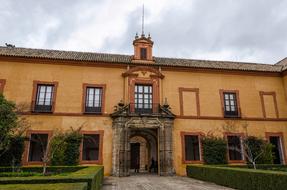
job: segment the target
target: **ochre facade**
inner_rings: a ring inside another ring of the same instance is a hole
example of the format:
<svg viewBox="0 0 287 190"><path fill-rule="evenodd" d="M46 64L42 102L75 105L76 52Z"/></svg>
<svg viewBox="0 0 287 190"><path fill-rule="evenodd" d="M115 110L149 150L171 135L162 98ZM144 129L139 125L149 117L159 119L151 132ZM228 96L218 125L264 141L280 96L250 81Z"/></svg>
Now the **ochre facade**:
<svg viewBox="0 0 287 190"><path fill-rule="evenodd" d="M135 59L129 63L124 64L105 61L91 61L36 57L10 56L0 54L0 89L6 98L19 104L27 105L22 114L27 117L31 124L29 131L48 131L53 132L57 127L66 130L83 126L83 132L101 132L100 158L98 164L104 165L106 175L111 175L113 171L113 119L110 114L115 113L115 107L120 102L127 106L135 101L134 89L136 84L151 84L153 89L153 102L162 105L168 103L170 110L174 115L172 130L172 160L175 173L179 175L185 175L185 167L187 163L202 163L202 156L199 161L187 162L184 158L183 134L198 134L202 136L212 133L218 136L224 136L225 132L222 127L228 120L237 124L236 129L227 132L237 134L246 132L241 126L247 124L248 134L266 139L271 135L280 137L282 159L282 163L286 164L287 122L287 77L284 72L229 69L223 69L184 67L176 67L168 65L158 65L155 60L144 61ZM35 97L35 87L36 83L57 83L54 98L54 108L52 113L41 113L33 112L33 105ZM85 103L85 85L103 86L102 109L101 114L85 114L83 110ZM224 115L224 102L221 92L235 92L237 97L238 117L228 119ZM29 149L27 144L23 159L23 164L30 164L27 157ZM148 162L147 151L144 155L145 161L141 161L141 168L144 168L143 163ZM151 53L151 49L148 49L148 57ZM141 139L141 145L146 140ZM157 141L154 146L160 146ZM87 162L82 164L96 164ZM16 50L9 48L11 52ZM141 53L137 49L135 52ZM130 110L135 109L130 106Z"/></svg>

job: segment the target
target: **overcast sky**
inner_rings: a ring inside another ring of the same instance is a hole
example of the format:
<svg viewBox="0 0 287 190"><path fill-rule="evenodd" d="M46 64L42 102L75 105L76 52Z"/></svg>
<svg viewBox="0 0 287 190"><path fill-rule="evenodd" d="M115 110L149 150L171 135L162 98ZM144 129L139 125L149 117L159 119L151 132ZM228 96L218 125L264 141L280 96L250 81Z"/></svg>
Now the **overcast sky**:
<svg viewBox="0 0 287 190"><path fill-rule="evenodd" d="M141 12L143 1L145 4L145 34L151 33L154 43L154 56L202 59L242 61L268 63L273 64L287 56L287 0L281 0L0 0L0 45L7 43L14 44L18 47L40 48L98 52L129 54L133 53L132 42L136 33L141 31Z"/></svg>

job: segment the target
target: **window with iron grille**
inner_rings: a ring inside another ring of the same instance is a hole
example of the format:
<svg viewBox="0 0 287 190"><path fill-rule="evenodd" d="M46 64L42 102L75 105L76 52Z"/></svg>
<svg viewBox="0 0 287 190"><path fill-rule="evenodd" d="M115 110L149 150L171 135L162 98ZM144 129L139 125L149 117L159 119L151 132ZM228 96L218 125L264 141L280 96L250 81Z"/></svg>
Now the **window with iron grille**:
<svg viewBox="0 0 287 190"><path fill-rule="evenodd" d="M147 59L147 48L140 48L140 59L145 60Z"/></svg>
<svg viewBox="0 0 287 190"><path fill-rule="evenodd" d="M50 85L38 84L37 86L36 103L35 101L34 111L37 112L52 112L53 102L54 85Z"/></svg>
<svg viewBox="0 0 287 190"><path fill-rule="evenodd" d="M139 85L135 85L135 111L138 113L152 113L153 102L152 91L152 85L143 85L137 84Z"/></svg>
<svg viewBox="0 0 287 190"><path fill-rule="evenodd" d="M184 136L185 148L185 160L188 161L199 161L200 159L200 149L199 140L199 136L195 135L186 135Z"/></svg>
<svg viewBox="0 0 287 190"><path fill-rule="evenodd" d="M86 93L85 112L88 113L102 113L102 99L103 89L100 87L87 87L86 89Z"/></svg>
<svg viewBox="0 0 287 190"><path fill-rule="evenodd" d="M241 140L240 136L228 136L227 138L228 142L228 146L229 160L241 160L243 159L242 155L242 151Z"/></svg>
<svg viewBox="0 0 287 190"><path fill-rule="evenodd" d="M100 135L98 134L84 134L83 142L82 159L82 160L87 161L94 161L99 160L99 151L100 139Z"/></svg>
<svg viewBox="0 0 287 190"><path fill-rule="evenodd" d="M224 101L224 116L229 117L237 117L239 116L238 109L236 93L229 93L225 92L223 93Z"/></svg>
<svg viewBox="0 0 287 190"><path fill-rule="evenodd" d="M47 147L48 141L48 134L31 134L30 140L29 153L28 161L42 161L43 157Z"/></svg>

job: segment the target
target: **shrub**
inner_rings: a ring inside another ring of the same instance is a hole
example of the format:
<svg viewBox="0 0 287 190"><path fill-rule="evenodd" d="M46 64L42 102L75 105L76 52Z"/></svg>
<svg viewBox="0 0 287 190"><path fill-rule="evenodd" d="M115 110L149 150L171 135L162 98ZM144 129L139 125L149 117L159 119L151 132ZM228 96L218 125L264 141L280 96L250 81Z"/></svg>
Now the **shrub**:
<svg viewBox="0 0 287 190"><path fill-rule="evenodd" d="M74 165L78 165L79 161L79 147L81 143L82 137L82 135L77 131L71 131L63 134L60 134L52 139L51 146L50 150L53 151L53 149L57 149L54 152L53 156L51 159L51 165L56 166L65 165L69 166Z"/></svg>
<svg viewBox="0 0 287 190"><path fill-rule="evenodd" d="M226 156L227 152L226 148L227 146L227 141L222 138L210 137L210 136L202 139L203 155L204 162L207 164L226 164L227 162Z"/></svg>
<svg viewBox="0 0 287 190"><path fill-rule="evenodd" d="M259 170L239 168L221 167L201 165L188 165L187 168L187 176L197 179L216 183L217 184L237 189L246 190L260 190L264 189L273 190L285 190L287 185L287 174L283 172L267 171L263 170Z"/></svg>
<svg viewBox="0 0 287 190"><path fill-rule="evenodd" d="M79 161L79 153L80 155L79 148L82 140L82 136L79 132L75 131L73 131L66 137L65 141L66 143L66 147L64 151L64 165L78 165Z"/></svg>
<svg viewBox="0 0 287 190"><path fill-rule="evenodd" d="M59 166L64 165L64 159L65 155L64 152L66 148L66 144L65 139L63 142L63 138L65 138L65 136L61 134L56 136L51 140L50 149L52 152L54 149L54 153L52 158L51 159L51 163L49 163L53 166Z"/></svg>
<svg viewBox="0 0 287 190"><path fill-rule="evenodd" d="M9 145L5 152L0 158L0 166L17 166L21 164L22 156L22 155L24 151L24 142L25 138L21 136L13 136L9 137Z"/></svg>

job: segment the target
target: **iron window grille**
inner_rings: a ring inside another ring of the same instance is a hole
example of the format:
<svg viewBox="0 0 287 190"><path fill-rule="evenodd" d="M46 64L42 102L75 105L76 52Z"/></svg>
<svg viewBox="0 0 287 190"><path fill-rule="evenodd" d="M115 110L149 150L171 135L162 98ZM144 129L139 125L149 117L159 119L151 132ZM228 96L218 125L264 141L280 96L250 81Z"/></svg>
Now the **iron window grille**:
<svg viewBox="0 0 287 190"><path fill-rule="evenodd" d="M239 117L238 107L237 102L237 98L236 93L225 93L227 92L223 93L224 101L224 116L227 117Z"/></svg>
<svg viewBox="0 0 287 190"><path fill-rule="evenodd" d="M243 159L242 155L242 151L241 140L240 136L228 136L227 138L228 142L228 146L229 160L241 160Z"/></svg>
<svg viewBox="0 0 287 190"><path fill-rule="evenodd" d="M185 148L185 160L188 161L199 161L200 159L200 149L199 140L199 136L195 135L186 135L184 136Z"/></svg>
<svg viewBox="0 0 287 190"><path fill-rule="evenodd" d="M85 113L102 113L102 99L103 89L100 87L87 87L86 90L86 96L85 109Z"/></svg>
<svg viewBox="0 0 287 190"><path fill-rule="evenodd" d="M55 89L54 85L46 85L41 84L37 85L37 90L36 101L34 107L34 111L37 112L52 112L53 105L53 101L54 87Z"/></svg>
<svg viewBox="0 0 287 190"><path fill-rule="evenodd" d="M151 85L135 85L135 104L134 102L135 113L149 113L149 114L153 113L153 96L152 98L153 93L152 90L153 90Z"/></svg>

